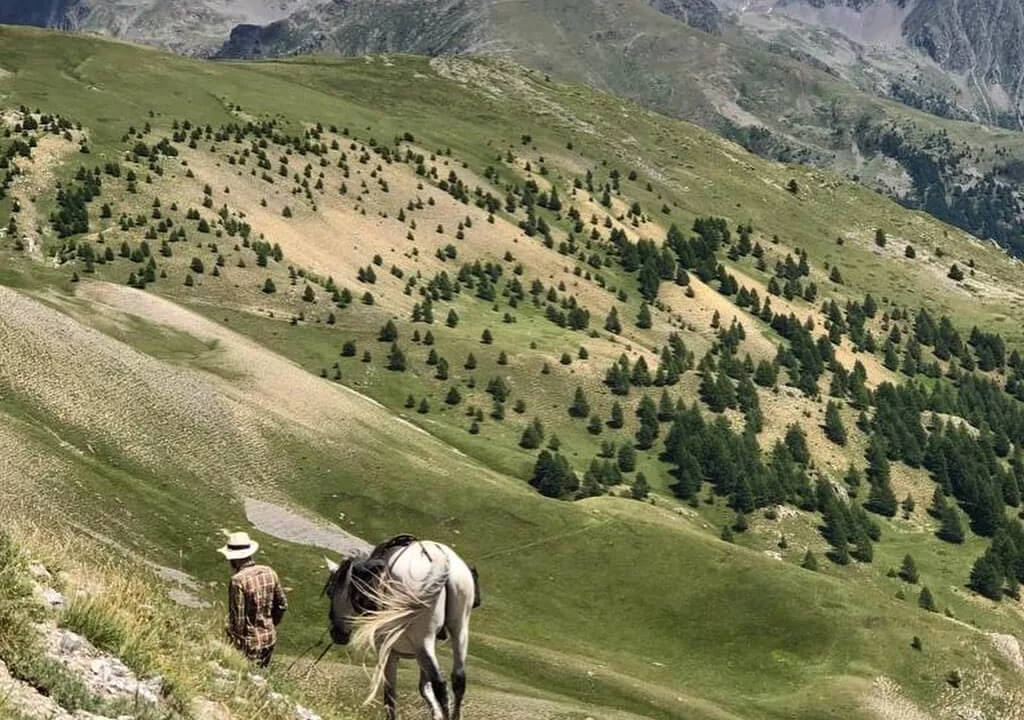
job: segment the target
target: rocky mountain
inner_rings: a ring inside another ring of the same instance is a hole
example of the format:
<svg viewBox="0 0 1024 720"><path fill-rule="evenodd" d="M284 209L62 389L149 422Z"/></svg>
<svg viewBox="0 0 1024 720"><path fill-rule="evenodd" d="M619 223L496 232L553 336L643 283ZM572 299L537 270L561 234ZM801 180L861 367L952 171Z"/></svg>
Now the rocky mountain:
<svg viewBox="0 0 1024 720"><path fill-rule="evenodd" d="M436 55L475 52L505 52L526 60L559 56L558 42L583 53L571 32L552 37L542 30L549 23L586 26L601 18L621 21L592 30L585 41L611 39L645 9L703 32L728 35L747 43L754 36L802 60L810 60L860 87L933 113L1020 128L1024 86L1024 1L1008 0L995 6L982 0L634 0L616 5L597 0L582 4L524 2L511 9L504 2L456 0L387 0L188 0L172 3L146 0L13 0L0 6L0 24L22 24L87 31L164 47L181 53L236 58L279 56L308 52L357 53L397 51ZM618 90L605 71L595 68L590 79L597 85ZM633 36L644 47L647 33Z"/></svg>
<svg viewBox="0 0 1024 720"><path fill-rule="evenodd" d="M0 11L0 22L24 22L84 30L159 45L181 52L232 60L315 54L356 55L399 52L435 56L478 54L508 57L559 80L586 84L638 103L654 111L695 122L733 139L751 151L777 160L830 168L978 235L1024 253L1024 199L1015 188L1016 162L1024 160L1024 142L1018 134L1003 135L979 128L974 122L1016 130L1024 126L1020 111L1024 98L1024 0L1008 0L990 11L977 0L625 0L521 0L514 4L492 0L187 0L171 5L153 0L54 0L46 5L18 2Z"/></svg>
<svg viewBox="0 0 1024 720"><path fill-rule="evenodd" d="M184 54L207 55L222 46L234 26L247 23L269 24L288 16L320 0L185 0L181 2L163 2L159 0L12 0L0 4L0 24L30 25L95 33L126 40L155 45Z"/></svg>
<svg viewBox="0 0 1024 720"><path fill-rule="evenodd" d="M787 0L774 2L722 2L731 9L730 17L742 28L771 41L800 48L860 86L947 117L962 117L1018 129L1022 127L1021 108L1024 98L1024 3L1014 0L995 4L979 0Z"/></svg>
<svg viewBox="0 0 1024 720"><path fill-rule="evenodd" d="M217 53L220 58L253 58L315 53L330 53L348 55L388 52L401 52L435 56L487 51L490 38L487 31L489 23L487 3L478 3L467 0L442 0L438 2L392 1L383 4L374 0L344 0L314 5L268 25L242 24L232 29L229 39Z"/></svg>

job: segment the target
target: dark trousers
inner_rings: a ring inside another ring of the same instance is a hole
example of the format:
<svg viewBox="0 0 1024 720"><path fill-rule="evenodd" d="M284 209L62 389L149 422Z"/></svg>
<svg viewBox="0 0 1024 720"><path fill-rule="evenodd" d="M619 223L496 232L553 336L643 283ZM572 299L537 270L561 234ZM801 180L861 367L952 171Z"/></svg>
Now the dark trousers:
<svg viewBox="0 0 1024 720"><path fill-rule="evenodd" d="M249 660L253 662L260 668L266 668L269 664L274 651L274 645L266 648L260 649L247 654Z"/></svg>

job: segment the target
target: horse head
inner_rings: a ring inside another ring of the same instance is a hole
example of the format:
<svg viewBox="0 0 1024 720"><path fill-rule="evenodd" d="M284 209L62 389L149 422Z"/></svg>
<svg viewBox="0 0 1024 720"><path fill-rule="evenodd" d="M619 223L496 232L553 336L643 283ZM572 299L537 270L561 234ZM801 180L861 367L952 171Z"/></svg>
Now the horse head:
<svg viewBox="0 0 1024 720"><path fill-rule="evenodd" d="M351 557L344 560L340 565L325 557L329 577L323 590L323 595L327 597L329 602L329 628L332 640L337 644L347 645L351 637L351 618L354 613L351 601L350 592L352 569L355 559Z"/></svg>

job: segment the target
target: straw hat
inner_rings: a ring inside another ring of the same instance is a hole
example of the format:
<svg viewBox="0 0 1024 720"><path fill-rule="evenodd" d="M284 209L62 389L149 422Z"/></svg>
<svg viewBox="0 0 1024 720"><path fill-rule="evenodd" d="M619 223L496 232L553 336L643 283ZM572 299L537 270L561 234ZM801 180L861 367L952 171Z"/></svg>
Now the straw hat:
<svg viewBox="0 0 1024 720"><path fill-rule="evenodd" d="M254 555L259 549L259 544L250 538L246 532L236 532L228 535L227 544L223 547L219 548L218 552L222 554L227 560L239 560L248 558Z"/></svg>

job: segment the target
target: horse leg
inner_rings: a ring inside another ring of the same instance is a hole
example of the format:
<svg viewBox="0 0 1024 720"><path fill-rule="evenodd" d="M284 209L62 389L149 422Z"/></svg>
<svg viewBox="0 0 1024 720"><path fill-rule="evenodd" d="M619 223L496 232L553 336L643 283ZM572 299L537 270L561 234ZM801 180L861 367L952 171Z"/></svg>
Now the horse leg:
<svg viewBox="0 0 1024 720"><path fill-rule="evenodd" d="M452 632L453 664L451 679L454 698L454 708L451 720L460 720L461 718L463 700L466 689L466 673L465 666L468 649L469 634L468 617L465 617Z"/></svg>
<svg viewBox="0 0 1024 720"><path fill-rule="evenodd" d="M417 656L422 673L426 676L427 683L424 687L428 685L435 702L431 704L435 720L450 720L450 716L447 687L436 658L434 637L427 637Z"/></svg>
<svg viewBox="0 0 1024 720"><path fill-rule="evenodd" d="M384 697L386 716L387 720L396 720L397 716L397 698L396 693L398 662L399 657L394 653L389 653L385 667L385 674Z"/></svg>
<svg viewBox="0 0 1024 720"><path fill-rule="evenodd" d="M433 693L430 675L421 666L419 681L419 688L420 694L427 705L432 717L436 717L439 710L436 699Z"/></svg>

